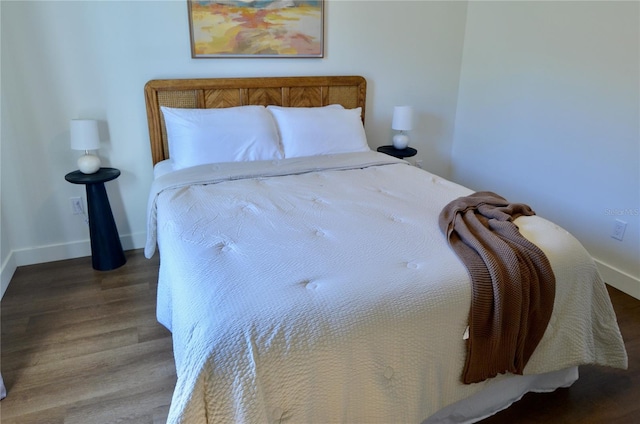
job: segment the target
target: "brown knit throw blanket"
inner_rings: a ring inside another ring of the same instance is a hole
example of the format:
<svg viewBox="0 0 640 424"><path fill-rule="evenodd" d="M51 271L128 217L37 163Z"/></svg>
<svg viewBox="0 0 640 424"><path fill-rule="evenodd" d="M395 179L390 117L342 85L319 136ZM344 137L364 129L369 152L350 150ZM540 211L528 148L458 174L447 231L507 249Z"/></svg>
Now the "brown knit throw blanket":
<svg viewBox="0 0 640 424"><path fill-rule="evenodd" d="M551 315L555 296L555 277L548 260L540 249L521 235L518 228L513 222L519 216L536 215L528 205L511 203L493 192L479 192L454 200L443 209L439 218L439 224L450 245L467 268L472 280L472 301L469 318L469 335L466 361L462 377L463 384L479 382L505 372L522 374L524 368L543 335Z"/></svg>

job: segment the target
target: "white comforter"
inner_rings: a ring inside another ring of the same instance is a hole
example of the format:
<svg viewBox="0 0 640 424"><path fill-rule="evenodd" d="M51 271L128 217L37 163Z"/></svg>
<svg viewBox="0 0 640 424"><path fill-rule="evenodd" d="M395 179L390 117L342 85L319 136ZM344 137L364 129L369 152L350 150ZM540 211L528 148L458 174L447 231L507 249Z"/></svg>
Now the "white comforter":
<svg viewBox="0 0 640 424"><path fill-rule="evenodd" d="M167 174L155 180L149 202L147 257L153 255L157 241L161 256L157 318L172 331L178 379L169 416L168 423L257 423L278 422L303 423L419 423L445 406L478 392L487 382L465 386L459 382L465 354L463 334L467 325L471 291L468 273L447 244L437 225L438 214L449 201L472 191L388 156L372 152L265 162L207 165ZM547 254L557 277L557 293L553 315L543 339L526 368L525 374L540 373L590 363L626 368L627 358L607 292L589 255L574 237L558 226L538 216L518 218L520 231Z"/></svg>

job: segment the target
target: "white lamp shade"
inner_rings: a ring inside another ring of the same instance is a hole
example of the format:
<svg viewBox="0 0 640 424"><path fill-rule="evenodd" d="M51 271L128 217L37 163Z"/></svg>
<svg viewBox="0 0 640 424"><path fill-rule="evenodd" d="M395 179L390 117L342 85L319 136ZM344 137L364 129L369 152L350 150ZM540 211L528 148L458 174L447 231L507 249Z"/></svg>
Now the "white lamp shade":
<svg viewBox="0 0 640 424"><path fill-rule="evenodd" d="M413 114L411 106L395 106L394 109L392 124L392 129L397 130L406 131L412 129Z"/></svg>
<svg viewBox="0 0 640 424"><path fill-rule="evenodd" d="M100 142L98 130L98 121L94 120L74 119L70 123L70 133L71 149L78 150L96 150L100 147Z"/></svg>

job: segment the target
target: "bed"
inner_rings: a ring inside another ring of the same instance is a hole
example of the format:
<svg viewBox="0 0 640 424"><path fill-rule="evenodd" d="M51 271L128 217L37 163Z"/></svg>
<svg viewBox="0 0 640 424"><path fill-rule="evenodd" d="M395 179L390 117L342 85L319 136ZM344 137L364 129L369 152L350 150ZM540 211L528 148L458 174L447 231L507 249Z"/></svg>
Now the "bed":
<svg viewBox="0 0 640 424"><path fill-rule="evenodd" d="M157 319L172 332L177 378L168 423L472 423L507 407L529 391L550 391L571 385L578 377L578 365L591 364L627 368L627 356L608 294L589 254L575 238L559 226L536 215L519 217L515 221L522 235L543 250L555 274L555 297L548 325L521 375L503 373L473 384L462 384L461 371L465 363L471 293L469 272L450 247L437 222L440 213L452 200L473 194L472 190L367 147L365 131L366 80L358 76L151 80L144 86L155 178L149 196L146 256L160 255L157 308Z"/></svg>

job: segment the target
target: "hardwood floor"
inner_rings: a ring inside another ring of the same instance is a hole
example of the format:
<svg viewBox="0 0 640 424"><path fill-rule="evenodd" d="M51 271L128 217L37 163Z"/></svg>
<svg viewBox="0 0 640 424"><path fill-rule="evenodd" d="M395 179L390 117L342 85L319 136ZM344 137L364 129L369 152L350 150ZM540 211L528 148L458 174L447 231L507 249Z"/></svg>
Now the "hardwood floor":
<svg viewBox="0 0 640 424"><path fill-rule="evenodd" d="M140 250L126 252L127 265L109 272L93 271L89 257L18 268L1 304L2 335L1 370L9 395L0 404L0 421L4 424L44 424L71 423L94 424L123 423L165 423L176 375L173 360L170 333L155 320L155 303L158 257L147 261ZM610 287L610 292L629 354L629 369L625 371L593 366L580 367L581 378L571 387L546 394L530 394L507 410L485 420L482 424L543 423L640 423L640 301Z"/></svg>
<svg viewBox="0 0 640 424"><path fill-rule="evenodd" d="M141 251L126 252L127 262L123 267L106 272L92 270L90 257L18 268L1 304L2 334L2 355L1 370L8 392L7 398L0 402L0 419L3 424L56 423L164 423L176 380L170 333L155 320L155 304L158 258L146 260Z"/></svg>

